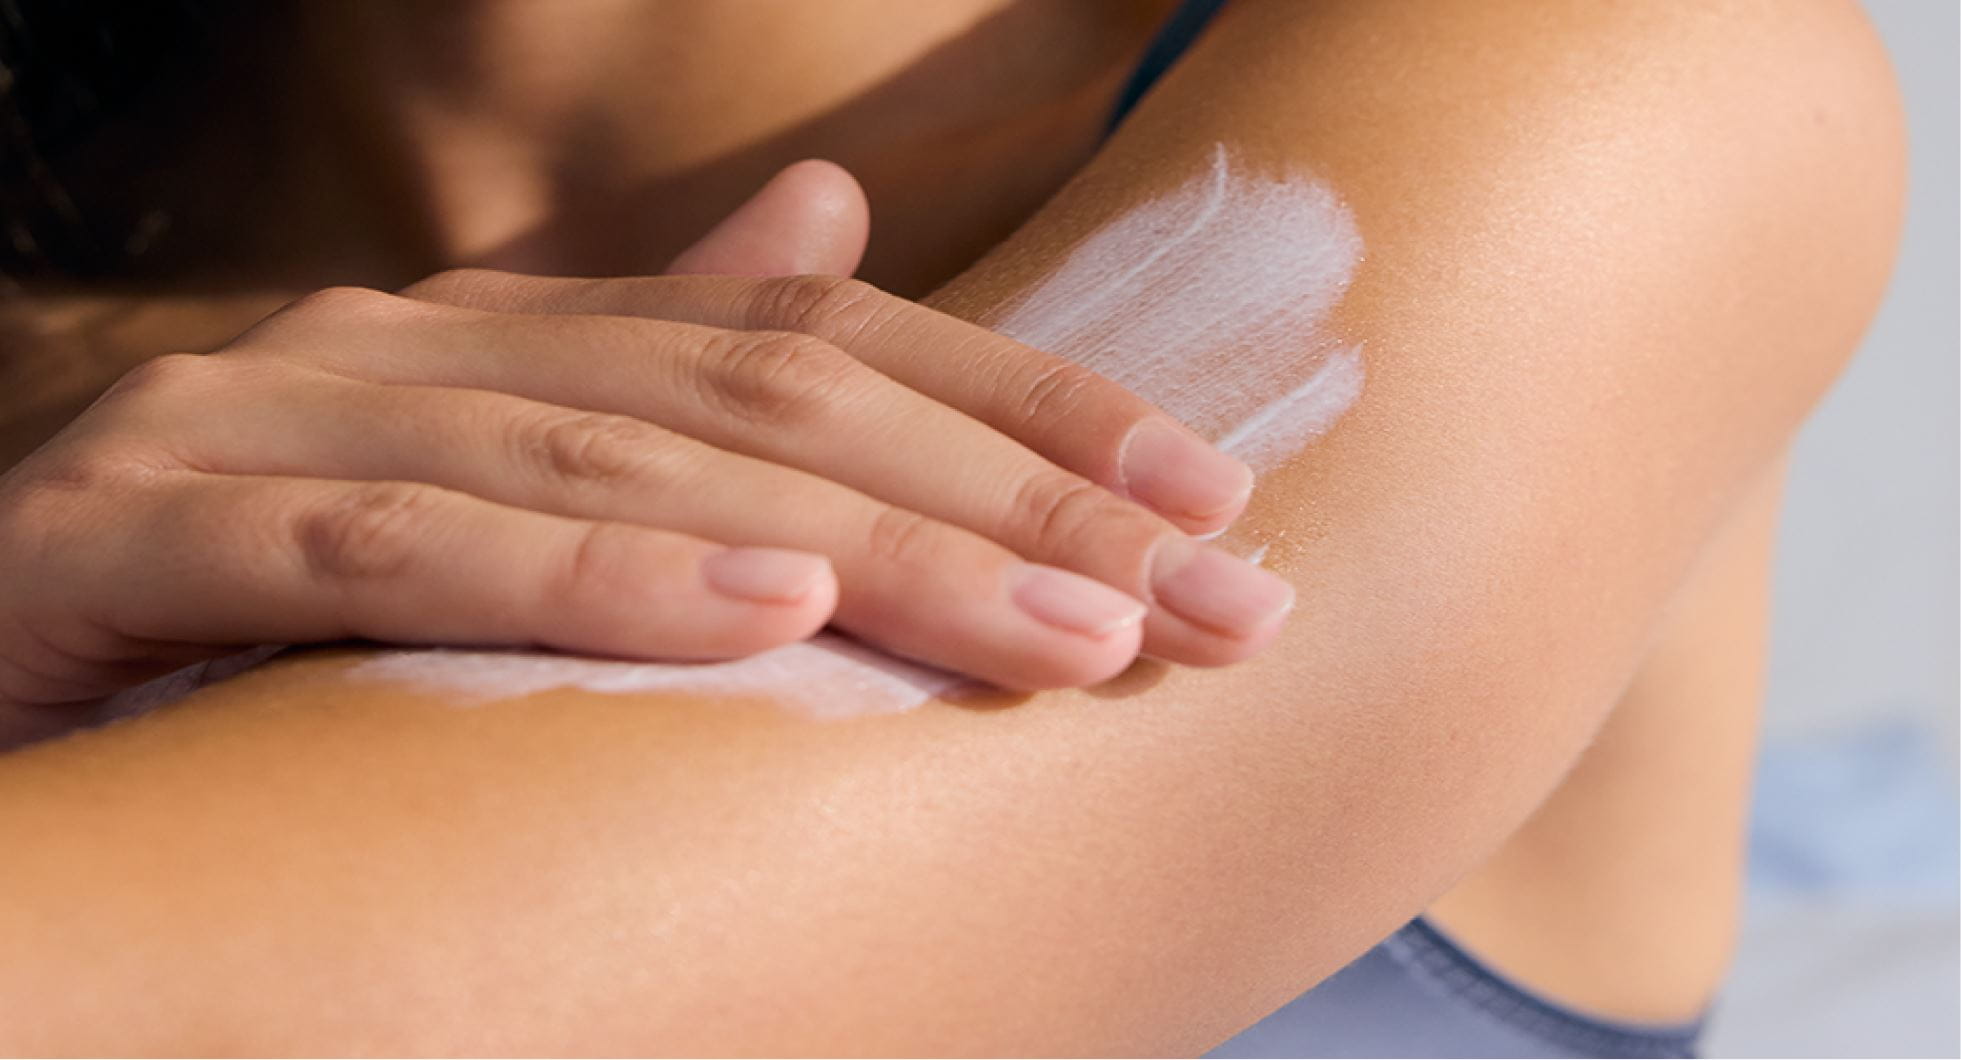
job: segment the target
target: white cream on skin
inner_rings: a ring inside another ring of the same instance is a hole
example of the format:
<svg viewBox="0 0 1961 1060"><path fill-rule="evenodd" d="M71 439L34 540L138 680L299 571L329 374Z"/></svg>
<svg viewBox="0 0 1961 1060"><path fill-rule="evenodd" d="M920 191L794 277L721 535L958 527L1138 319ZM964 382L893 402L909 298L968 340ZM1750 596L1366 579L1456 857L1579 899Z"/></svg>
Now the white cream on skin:
<svg viewBox="0 0 1961 1060"><path fill-rule="evenodd" d="M701 664L638 663L534 652L423 650L389 652L361 662L353 671L356 676L401 682L442 690L470 703L513 698L559 688L622 693L684 692L711 693L723 697L768 699L811 719L830 719L908 710L961 682L959 676L893 657L846 637L827 632L741 660Z"/></svg>
<svg viewBox="0 0 1961 1060"><path fill-rule="evenodd" d="M1328 186L1304 177L1275 178L1238 172L1221 144L1204 176L1121 216L1085 240L1058 269L989 324L1018 341L1070 358L1127 386L1260 471L1270 469L1326 432L1362 392L1361 347L1341 342L1324 330L1327 315L1345 292L1363 250L1353 218ZM890 656L829 633L738 661L712 664L645 664L526 652L400 651L365 660L351 671L358 677L421 686L472 704L514 698L560 687L614 693L678 692L769 699L803 716L826 719L908 710L959 683L955 676ZM1264 558L1266 543L1243 542L1255 563Z"/></svg>
<svg viewBox="0 0 1961 1060"><path fill-rule="evenodd" d="M1363 250L1352 216L1329 187L1313 179L1279 179L1235 172L1226 148L1217 145L1207 175L1119 217L1076 248L1057 271L988 325L999 333L1089 367L1146 398L1257 470L1269 470L1328 430L1362 392L1363 368L1359 345L1344 344L1323 330L1326 317L1347 289Z"/></svg>

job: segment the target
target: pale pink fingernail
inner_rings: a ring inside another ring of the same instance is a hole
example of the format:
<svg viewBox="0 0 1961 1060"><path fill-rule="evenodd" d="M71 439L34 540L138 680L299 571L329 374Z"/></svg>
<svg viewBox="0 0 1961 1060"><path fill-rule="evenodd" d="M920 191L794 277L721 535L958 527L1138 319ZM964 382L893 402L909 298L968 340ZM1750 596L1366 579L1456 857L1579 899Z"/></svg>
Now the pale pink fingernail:
<svg viewBox="0 0 1961 1060"><path fill-rule="evenodd" d="M1040 622L1063 631L1093 637L1101 637L1141 621L1147 610L1145 605L1126 594L1091 578L1056 568L1035 564L1025 564L1012 575L1011 598L1020 609Z"/></svg>
<svg viewBox="0 0 1961 1060"><path fill-rule="evenodd" d="M1119 473L1125 494L1165 514L1208 521L1241 509L1250 495L1255 477L1246 465L1170 423L1159 419L1147 419L1137 424L1126 438L1119 453Z"/></svg>
<svg viewBox="0 0 1961 1060"><path fill-rule="evenodd" d="M795 603L806 597L830 576L830 563L824 556L805 552L772 548L742 547L729 549L713 554L702 561L701 568L706 582L720 594L749 602L766 603Z"/></svg>
<svg viewBox="0 0 1961 1060"><path fill-rule="evenodd" d="M1161 544L1153 562L1152 589L1157 603L1193 624L1230 636L1246 636L1260 631L1287 613L1294 604L1294 587L1278 576L1219 549L1186 540L1173 539Z"/></svg>

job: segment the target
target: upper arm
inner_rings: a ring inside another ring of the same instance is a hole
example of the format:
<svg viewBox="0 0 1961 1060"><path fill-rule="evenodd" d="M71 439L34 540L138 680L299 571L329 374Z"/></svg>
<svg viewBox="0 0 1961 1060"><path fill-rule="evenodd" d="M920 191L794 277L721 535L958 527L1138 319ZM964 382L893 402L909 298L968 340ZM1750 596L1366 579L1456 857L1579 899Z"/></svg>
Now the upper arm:
<svg viewBox="0 0 1961 1060"><path fill-rule="evenodd" d="M1141 667L1105 692L1049 694L999 710L935 702L908 713L820 723L710 695L636 697L566 691L463 708L414 690L354 691L329 660L304 660L213 688L187 707L27 752L0 763L0 832L17 901L0 911L0 936L20 941L0 993L45 1015L27 1050L103 1040L99 1004L144 998L129 1032L244 1049L1107 1052L1201 1049L1325 975L1418 910L1499 841L1550 787L1612 702L1711 526L1777 452L1852 345L1883 284L1897 208L1899 136L1883 62L1850 5L1422 5L1237 3L1076 182L1014 239L935 299L962 315L997 319L1098 230L1205 171L1221 141L1250 172L1323 182L1351 216L1362 250L1344 294L1315 327L1360 352L1366 382L1338 425L1267 475L1239 529L1300 587L1300 605L1281 641L1253 662L1217 672ZM1265 340L1232 355L1285 360L1308 351ZM93 998L47 987L86 978L104 985Z"/></svg>

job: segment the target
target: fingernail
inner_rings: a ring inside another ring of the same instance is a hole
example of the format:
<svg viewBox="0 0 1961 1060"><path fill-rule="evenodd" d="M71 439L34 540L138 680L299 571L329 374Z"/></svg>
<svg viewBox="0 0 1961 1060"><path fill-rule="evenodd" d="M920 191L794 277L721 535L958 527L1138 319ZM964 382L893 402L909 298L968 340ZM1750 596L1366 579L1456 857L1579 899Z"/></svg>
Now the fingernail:
<svg viewBox="0 0 1961 1060"><path fill-rule="evenodd" d="M829 561L821 555L784 549L743 547L728 549L714 554L702 561L701 568L706 582L722 595L752 602L767 603L794 603L806 597L829 574Z"/></svg>
<svg viewBox="0 0 1961 1060"><path fill-rule="evenodd" d="M1165 514L1208 521L1244 506L1253 486L1253 475L1249 467L1169 422L1149 418L1135 425L1125 440L1119 454L1119 473L1125 494Z"/></svg>
<svg viewBox="0 0 1961 1060"><path fill-rule="evenodd" d="M1067 632L1094 637L1100 637L1141 621L1148 608L1127 594L1087 577L1056 568L1035 564L1025 564L1012 577L1011 598L1020 609L1040 622Z"/></svg>
<svg viewBox="0 0 1961 1060"><path fill-rule="evenodd" d="M1278 576L1219 549L1187 540L1171 539L1160 545L1153 564L1152 588L1157 604L1192 623L1227 636L1245 636L1265 628L1290 610L1294 601L1294 588Z"/></svg>

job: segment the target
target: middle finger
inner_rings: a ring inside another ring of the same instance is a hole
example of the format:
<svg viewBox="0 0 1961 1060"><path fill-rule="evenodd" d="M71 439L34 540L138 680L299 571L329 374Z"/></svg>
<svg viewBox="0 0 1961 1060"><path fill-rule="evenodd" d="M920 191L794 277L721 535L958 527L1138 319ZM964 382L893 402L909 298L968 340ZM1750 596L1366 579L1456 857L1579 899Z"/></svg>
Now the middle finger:
<svg viewBox="0 0 1961 1060"><path fill-rule="evenodd" d="M396 298L394 308L368 316L375 326L333 367L374 381L492 389L564 406L633 416L729 450L812 472L908 510L975 531L1029 559L1089 575L1152 604L1144 650L1159 657L1202 666L1238 661L1270 639L1291 602L1291 589L1280 578L1222 551L1196 543L1169 522L1053 464L987 425L905 387L815 337L792 332L747 332L632 317L488 313Z"/></svg>

